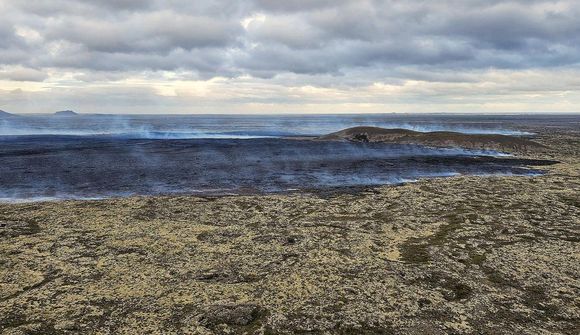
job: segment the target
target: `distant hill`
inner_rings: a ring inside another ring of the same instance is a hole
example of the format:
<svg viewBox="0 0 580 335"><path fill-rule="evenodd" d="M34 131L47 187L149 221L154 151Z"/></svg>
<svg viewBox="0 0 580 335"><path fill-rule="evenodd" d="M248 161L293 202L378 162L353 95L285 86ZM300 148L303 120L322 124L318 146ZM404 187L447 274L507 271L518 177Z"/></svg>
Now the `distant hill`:
<svg viewBox="0 0 580 335"><path fill-rule="evenodd" d="M4 111L2 110L0 110L0 119L6 118L15 117L15 115Z"/></svg>
<svg viewBox="0 0 580 335"><path fill-rule="evenodd" d="M59 111L54 113L55 116L78 116L79 114L71 110L65 110L63 111Z"/></svg>
<svg viewBox="0 0 580 335"><path fill-rule="evenodd" d="M542 144L526 139L517 137L494 134L467 134L456 132L443 131L431 132L420 132L403 129L388 129L376 127L353 127L333 133L315 138L315 140L344 140L356 142L379 142L405 144L412 144L436 147L460 147L470 149L487 149L511 152L516 151L533 151L545 148Z"/></svg>

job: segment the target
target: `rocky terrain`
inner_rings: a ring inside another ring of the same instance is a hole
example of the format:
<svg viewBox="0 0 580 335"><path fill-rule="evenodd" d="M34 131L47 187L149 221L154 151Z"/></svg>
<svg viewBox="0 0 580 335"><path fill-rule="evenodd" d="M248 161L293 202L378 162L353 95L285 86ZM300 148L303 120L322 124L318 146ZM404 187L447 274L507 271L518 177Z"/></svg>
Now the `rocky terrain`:
<svg viewBox="0 0 580 335"><path fill-rule="evenodd" d="M534 177L459 177L427 180L396 186L318 193L208 197L142 197L89 201L0 204L0 333L5 334L576 334L580 332L580 135L578 127L537 127L537 142L547 147L543 153L531 152L527 157L558 160L562 163L548 166L546 175Z"/></svg>
<svg viewBox="0 0 580 335"><path fill-rule="evenodd" d="M460 147L472 149L487 149L511 152L543 151L546 147L541 144L528 139L519 137L495 134L466 134L462 133L445 131L427 132L420 132L404 129L387 129L376 127L353 127L323 136L316 138L316 140L345 140L359 142L380 142L404 144L413 144L437 147Z"/></svg>

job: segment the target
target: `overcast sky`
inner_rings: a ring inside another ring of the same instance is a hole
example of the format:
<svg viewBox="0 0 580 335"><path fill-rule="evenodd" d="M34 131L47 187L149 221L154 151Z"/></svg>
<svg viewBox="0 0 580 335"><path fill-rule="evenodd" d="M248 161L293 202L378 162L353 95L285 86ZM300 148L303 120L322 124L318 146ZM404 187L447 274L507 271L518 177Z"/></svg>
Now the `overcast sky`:
<svg viewBox="0 0 580 335"><path fill-rule="evenodd" d="M580 112L580 0L553 1L441 0L432 1L368 0L0 0L0 109L14 113L44 112L71 109L84 113L243 113L482 112Z"/></svg>

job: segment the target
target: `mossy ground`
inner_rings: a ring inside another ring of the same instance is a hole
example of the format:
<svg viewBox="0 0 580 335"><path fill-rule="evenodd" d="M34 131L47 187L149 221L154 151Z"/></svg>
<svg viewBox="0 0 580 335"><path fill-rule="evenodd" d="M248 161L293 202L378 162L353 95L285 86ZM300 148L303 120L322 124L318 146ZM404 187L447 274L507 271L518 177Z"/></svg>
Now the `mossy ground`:
<svg viewBox="0 0 580 335"><path fill-rule="evenodd" d="M580 156L574 143L575 134L541 135L542 143L558 148L549 155L563 162L549 168L549 174L538 177L466 177L426 180L411 184L371 189L353 193L272 195L268 196L123 198L98 201L73 201L0 205L0 319L0 332L4 334L549 334L553 333L576 334L580 331L580 206Z"/></svg>

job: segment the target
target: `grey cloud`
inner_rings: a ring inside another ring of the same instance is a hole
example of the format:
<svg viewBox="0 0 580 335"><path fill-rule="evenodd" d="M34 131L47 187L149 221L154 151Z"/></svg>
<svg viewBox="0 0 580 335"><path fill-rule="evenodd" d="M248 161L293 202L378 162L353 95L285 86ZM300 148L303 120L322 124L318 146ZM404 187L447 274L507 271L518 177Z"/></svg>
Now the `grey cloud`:
<svg viewBox="0 0 580 335"><path fill-rule="evenodd" d="M256 8L269 11L290 12L294 12L307 11L309 10L326 8L334 6L339 6L345 3L358 1L356 0L288 0L283 1L275 0L254 0Z"/></svg>
<svg viewBox="0 0 580 335"><path fill-rule="evenodd" d="M451 14L444 22L434 23L434 31L443 36L460 36L471 39L475 44L482 45L488 44L490 48L505 49L511 49L524 48L532 42L540 41L544 44L567 43L576 42L580 33L580 22L577 18L580 14L580 8L576 7L564 12L554 12L549 10L541 11L530 9L528 4L505 4L498 6Z"/></svg>
<svg viewBox="0 0 580 335"><path fill-rule="evenodd" d="M217 49L190 50L177 49L164 53L155 54L145 53L112 53L91 51L80 46L70 45L62 46L63 50L59 55L45 55L34 63L43 67L72 69L77 70L126 72L137 71L158 71L191 70L196 72L205 77L211 77L217 74L224 75L231 72L226 68L221 68L226 61L224 54Z"/></svg>
<svg viewBox="0 0 580 335"><path fill-rule="evenodd" d="M347 71L355 67L368 67L382 64L386 66L431 65L439 67L461 69L494 68L526 68L559 66L578 63L580 59L579 21L575 19L578 6L556 10L552 1L464 1L414 2L380 1L342 2L340 6L324 6L315 11L293 14L271 14L269 21L276 21L277 17L289 22L288 15L300 18L299 25L291 33L303 32L299 38L288 38L288 32L277 35L275 27L261 24L265 32L250 34L248 38L264 47L249 49L242 63L252 70L274 69L281 72L287 64L287 70L298 73L315 71L326 72ZM288 49L272 47L274 43L284 44ZM305 56L310 60L310 64L302 64ZM267 48L275 49L270 52L264 52ZM569 1L557 4L574 4ZM275 7L278 12L285 8ZM315 50L299 50L306 48Z"/></svg>
<svg viewBox="0 0 580 335"><path fill-rule="evenodd" d="M0 47L5 48L11 45L15 37L14 34L14 30L12 26L5 21L1 20L0 21Z"/></svg>
<svg viewBox="0 0 580 335"><path fill-rule="evenodd" d="M166 11L145 14L133 15L121 22L102 20L89 20L78 18L59 21L49 26L46 35L49 40L63 40L79 44L97 52L123 53L144 52L168 52L179 48L188 50L196 48L209 47L222 47L232 43L241 29L241 25L231 22L227 22L207 17L200 17L186 16Z"/></svg>
<svg viewBox="0 0 580 335"><path fill-rule="evenodd" d="M317 28L309 25L299 18L293 17L282 17L278 18L267 18L262 22L253 23L248 26L248 34L247 36L250 41L258 41L263 44L282 44L292 48L299 49L321 47L325 42L325 35Z"/></svg>
<svg viewBox="0 0 580 335"><path fill-rule="evenodd" d="M15 81L28 81L39 82L43 81L49 77L46 72L34 69L28 68L18 67L16 68L0 69L0 79Z"/></svg>
<svg viewBox="0 0 580 335"><path fill-rule="evenodd" d="M99 7L104 7L116 9L121 9L132 10L149 8L152 5L153 1L149 0L80 0L80 2L85 3L92 6Z"/></svg>
<svg viewBox="0 0 580 335"><path fill-rule="evenodd" d="M154 3L150 0L30 0L24 1L12 0L8 0L9 4L14 8L30 15L34 15L42 17L50 16L55 17L67 15L73 15L88 16L96 14L105 15L114 14L114 11L130 11L145 10L152 7L150 6Z"/></svg>
<svg viewBox="0 0 580 335"><path fill-rule="evenodd" d="M4 0L0 6L6 13L8 20L0 21L0 64L20 65L25 68L95 71L130 73L181 70L193 73L200 78L250 76L269 78L291 73L311 78L316 75L330 75L342 80L348 80L349 75L366 73L367 82L377 79L371 75L378 70L388 77L401 68L430 71L451 70L467 71L487 68L528 69L580 64L580 9L575 0L550 1L546 0L475 0L407 1L385 0L244 0L240 1L136 0L32 0L28 1ZM40 39L33 43L16 34L18 26L38 32ZM362 74L356 81L363 83L365 78Z"/></svg>

